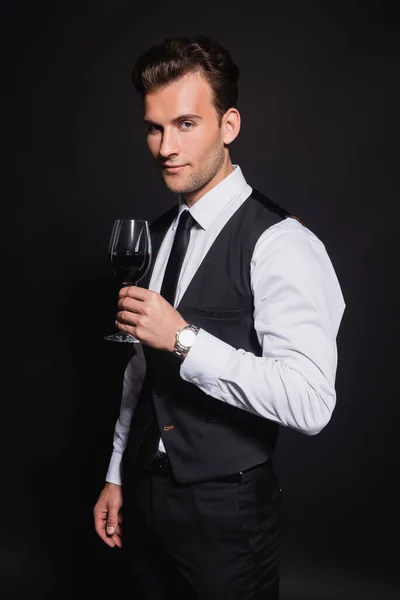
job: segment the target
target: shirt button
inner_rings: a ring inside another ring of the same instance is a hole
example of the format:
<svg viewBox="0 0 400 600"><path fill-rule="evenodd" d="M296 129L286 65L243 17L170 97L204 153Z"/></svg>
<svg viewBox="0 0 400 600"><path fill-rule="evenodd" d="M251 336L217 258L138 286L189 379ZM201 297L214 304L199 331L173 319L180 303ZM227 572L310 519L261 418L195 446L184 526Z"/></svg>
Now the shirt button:
<svg viewBox="0 0 400 600"><path fill-rule="evenodd" d="M199 379L196 377L194 377L192 381L194 382L192 383L199 384Z"/></svg>

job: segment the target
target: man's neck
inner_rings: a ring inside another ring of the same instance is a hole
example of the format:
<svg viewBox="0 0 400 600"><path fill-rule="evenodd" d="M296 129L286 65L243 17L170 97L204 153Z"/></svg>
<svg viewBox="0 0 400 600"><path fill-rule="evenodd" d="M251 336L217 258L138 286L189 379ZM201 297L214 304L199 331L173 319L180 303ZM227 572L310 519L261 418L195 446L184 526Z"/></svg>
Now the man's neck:
<svg viewBox="0 0 400 600"><path fill-rule="evenodd" d="M193 192L183 195L186 204L190 207L192 206L199 200L208 192L222 181L229 175L234 171L232 163L230 159L229 159L223 166L220 171L216 174L214 178L201 188Z"/></svg>

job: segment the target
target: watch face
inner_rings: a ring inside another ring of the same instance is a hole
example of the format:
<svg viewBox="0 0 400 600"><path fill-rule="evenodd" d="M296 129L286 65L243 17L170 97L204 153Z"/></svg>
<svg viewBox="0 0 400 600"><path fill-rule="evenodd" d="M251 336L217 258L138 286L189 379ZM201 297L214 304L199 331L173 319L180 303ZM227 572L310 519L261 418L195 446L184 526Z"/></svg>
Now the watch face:
<svg viewBox="0 0 400 600"><path fill-rule="evenodd" d="M194 342L196 337L196 333L194 331L185 329L179 335L179 343L186 347L190 347Z"/></svg>

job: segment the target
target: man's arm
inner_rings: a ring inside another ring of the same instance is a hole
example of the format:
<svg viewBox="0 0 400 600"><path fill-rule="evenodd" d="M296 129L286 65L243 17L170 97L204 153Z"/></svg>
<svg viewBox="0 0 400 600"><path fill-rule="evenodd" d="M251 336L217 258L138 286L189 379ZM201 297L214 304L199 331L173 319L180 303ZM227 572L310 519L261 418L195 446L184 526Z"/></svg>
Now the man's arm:
<svg viewBox="0 0 400 600"><path fill-rule="evenodd" d="M122 547L121 509L123 502L123 494L121 484L121 465L122 455L127 443L131 419L139 397L146 369L145 359L142 346L136 343L136 352L125 369L121 404L119 417L114 428L113 451L106 476L106 483L98 498L93 511L95 530L102 540L110 547Z"/></svg>
<svg viewBox="0 0 400 600"><path fill-rule="evenodd" d="M262 350L261 357L229 345L201 329L194 344L181 366L181 378L194 383L208 395L232 405L256 414L309 435L317 434L329 421L336 402L335 379L337 364L336 338L345 306L339 284L324 245L308 230L291 218L267 230L258 240L251 263L251 281L253 290L255 327Z"/></svg>
<svg viewBox="0 0 400 600"><path fill-rule="evenodd" d="M127 443L132 416L138 400L142 386L146 370L146 364L142 346L141 344L135 344L136 352L128 364L125 370L124 377L121 403L119 416L114 429L113 450L105 481L121 485L121 465L122 455Z"/></svg>

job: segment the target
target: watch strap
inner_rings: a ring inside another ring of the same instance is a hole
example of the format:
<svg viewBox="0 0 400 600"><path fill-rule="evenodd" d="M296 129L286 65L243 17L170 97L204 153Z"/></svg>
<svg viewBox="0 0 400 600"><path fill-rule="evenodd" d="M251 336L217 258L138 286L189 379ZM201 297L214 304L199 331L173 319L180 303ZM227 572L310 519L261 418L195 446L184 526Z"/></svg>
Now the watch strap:
<svg viewBox="0 0 400 600"><path fill-rule="evenodd" d="M176 332L175 344L173 352L177 357L181 358L185 358L191 347L192 346L186 346L182 344L179 340L179 336L181 332L185 330L189 330L193 331L197 336L199 328L193 325L187 325L181 329Z"/></svg>

